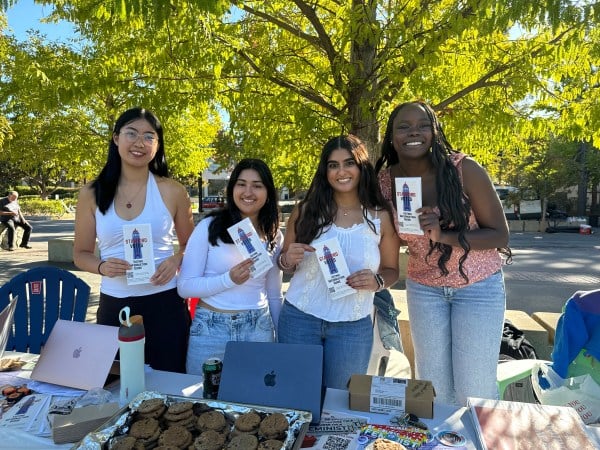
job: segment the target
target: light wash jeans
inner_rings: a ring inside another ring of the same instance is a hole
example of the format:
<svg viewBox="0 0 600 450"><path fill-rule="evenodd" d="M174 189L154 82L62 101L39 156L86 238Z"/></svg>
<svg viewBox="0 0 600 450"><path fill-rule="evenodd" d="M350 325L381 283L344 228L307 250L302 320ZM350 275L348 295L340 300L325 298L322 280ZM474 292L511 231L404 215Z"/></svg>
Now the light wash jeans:
<svg viewBox="0 0 600 450"><path fill-rule="evenodd" d="M505 308L505 291L503 275L500 270L486 279L462 288L438 287L426 286L407 279L406 285L409 320L415 354L415 372L417 378L432 381L436 394L436 402L465 406L468 396L492 399L498 399L496 375L502 334Z"/></svg>
<svg viewBox="0 0 600 450"><path fill-rule="evenodd" d="M347 389L347 384L352 374L365 374L367 370L373 341L373 327L370 315L356 321L329 322L303 312L285 300L279 317L278 330L278 341L284 343L322 345L324 354L323 385L327 387L338 389Z"/></svg>
<svg viewBox="0 0 600 450"><path fill-rule="evenodd" d="M275 338L274 327L268 307L234 313L221 313L198 307L195 311L194 318L191 325L186 365L186 371L190 374L202 374L202 365L204 361L213 356L223 359L227 341L238 341L273 342Z"/></svg>

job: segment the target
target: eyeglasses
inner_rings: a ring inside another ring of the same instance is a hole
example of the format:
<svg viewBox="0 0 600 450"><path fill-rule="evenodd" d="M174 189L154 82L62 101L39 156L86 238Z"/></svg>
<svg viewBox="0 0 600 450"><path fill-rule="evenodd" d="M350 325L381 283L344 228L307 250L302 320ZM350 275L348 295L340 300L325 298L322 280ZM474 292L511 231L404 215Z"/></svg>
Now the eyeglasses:
<svg viewBox="0 0 600 450"><path fill-rule="evenodd" d="M141 134L136 131L132 130L128 130L124 131L121 131L119 134L124 136L126 140L130 143L136 143L141 135L144 144L148 145L152 145L159 139L156 135L152 133L145 133Z"/></svg>

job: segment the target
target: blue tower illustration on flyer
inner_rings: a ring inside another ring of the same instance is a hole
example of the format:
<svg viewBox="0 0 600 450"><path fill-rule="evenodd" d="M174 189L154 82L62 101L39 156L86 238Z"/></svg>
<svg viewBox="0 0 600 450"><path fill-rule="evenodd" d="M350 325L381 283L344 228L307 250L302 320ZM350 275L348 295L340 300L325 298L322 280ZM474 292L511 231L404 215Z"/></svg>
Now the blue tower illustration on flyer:
<svg viewBox="0 0 600 450"><path fill-rule="evenodd" d="M412 202L410 190L408 184L405 182L403 186L401 198L402 198L403 207L403 211L407 211L405 212L411 211L411 200Z"/></svg>
<svg viewBox="0 0 600 450"><path fill-rule="evenodd" d="M132 240L133 258L136 259L141 259L142 257L142 245L139 233L137 229L134 229L132 233Z"/></svg>
<svg viewBox="0 0 600 450"><path fill-rule="evenodd" d="M242 228L238 228L238 234L240 239L242 243L245 247L249 254L251 254L255 252L256 251L252 244L250 239L243 230Z"/></svg>
<svg viewBox="0 0 600 450"><path fill-rule="evenodd" d="M331 253L330 249L326 246L323 247L323 248L325 263L327 264L330 274L334 274L339 272L337 267L335 263L335 258Z"/></svg>

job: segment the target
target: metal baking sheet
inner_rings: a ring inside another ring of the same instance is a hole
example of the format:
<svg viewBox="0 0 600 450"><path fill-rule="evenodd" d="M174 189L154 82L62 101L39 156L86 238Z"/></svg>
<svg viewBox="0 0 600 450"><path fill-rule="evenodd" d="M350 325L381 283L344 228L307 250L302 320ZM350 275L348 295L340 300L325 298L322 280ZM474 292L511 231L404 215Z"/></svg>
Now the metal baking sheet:
<svg viewBox="0 0 600 450"><path fill-rule="evenodd" d="M110 439L127 433L131 422L132 415L143 401L152 398L162 398L167 406L179 402L190 402L204 404L208 407L223 411L225 415L234 419L238 416L253 410L259 413L281 413L285 415L290 425L285 442L284 450L296 450L300 448L305 434L312 419L312 414L306 411L278 408L258 405L254 405L220 401L207 399L201 399L179 396L167 395L151 391L145 391L137 396L129 405L124 407L98 428L84 437L80 442L74 445L73 449L80 450L103 450L107 448Z"/></svg>

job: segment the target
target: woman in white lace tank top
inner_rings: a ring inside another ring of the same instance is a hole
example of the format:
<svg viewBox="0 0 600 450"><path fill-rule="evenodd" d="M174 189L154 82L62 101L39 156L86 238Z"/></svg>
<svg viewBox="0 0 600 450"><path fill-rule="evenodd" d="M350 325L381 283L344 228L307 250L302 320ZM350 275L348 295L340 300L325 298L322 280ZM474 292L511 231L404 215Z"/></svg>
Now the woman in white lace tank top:
<svg viewBox="0 0 600 450"><path fill-rule="evenodd" d="M330 139L322 150L319 164L306 196L293 211L287 224L283 248L278 261L282 270L293 274L279 320L278 335L279 342L323 345L324 355L323 385L333 388L345 389L350 376L355 373L366 373L373 340L371 315L374 293L393 284L398 278L398 262L399 238L395 232L389 207L380 192L374 170L369 160L365 145L356 136L348 135ZM343 276L345 261L349 276Z"/></svg>

